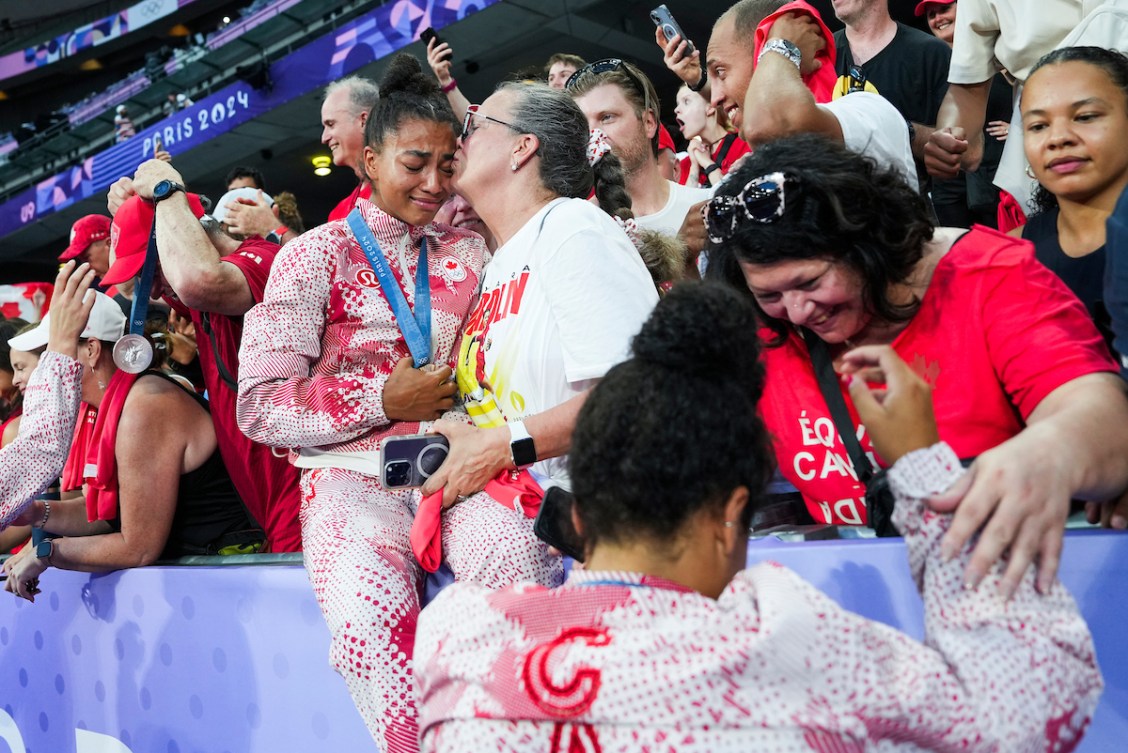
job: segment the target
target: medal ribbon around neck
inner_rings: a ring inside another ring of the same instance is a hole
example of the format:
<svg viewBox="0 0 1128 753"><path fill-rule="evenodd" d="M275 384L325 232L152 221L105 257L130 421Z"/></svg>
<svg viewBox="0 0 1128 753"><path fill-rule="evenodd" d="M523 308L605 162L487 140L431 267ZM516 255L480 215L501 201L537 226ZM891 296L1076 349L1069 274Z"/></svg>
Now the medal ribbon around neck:
<svg viewBox="0 0 1128 753"><path fill-rule="evenodd" d="M354 236L364 251L394 314L398 325L412 355L415 368L419 368L430 363L432 359L431 344L431 304L426 235L422 239L415 282L415 304L413 313L402 289L393 276L377 239L365 222L359 209L353 209L348 216L347 220Z"/></svg>

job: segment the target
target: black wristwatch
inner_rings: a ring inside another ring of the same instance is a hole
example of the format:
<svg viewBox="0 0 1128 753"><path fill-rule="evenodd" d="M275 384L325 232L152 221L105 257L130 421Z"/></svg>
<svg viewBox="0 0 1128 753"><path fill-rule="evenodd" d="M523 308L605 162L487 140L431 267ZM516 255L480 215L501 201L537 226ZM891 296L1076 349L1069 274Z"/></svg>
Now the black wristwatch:
<svg viewBox="0 0 1128 753"><path fill-rule="evenodd" d="M534 443L522 421L508 422L510 433L510 442L511 458L514 465L518 470L526 469L537 462L537 455Z"/></svg>
<svg viewBox="0 0 1128 753"><path fill-rule="evenodd" d="M153 202L158 203L168 198L177 192L186 192L185 186L170 180L162 180L155 185L153 191Z"/></svg>
<svg viewBox="0 0 1128 753"><path fill-rule="evenodd" d="M707 176L711 175L711 173L717 170L722 168L718 163L714 162L708 166L704 170L704 174Z"/></svg>
<svg viewBox="0 0 1128 753"><path fill-rule="evenodd" d="M51 564L51 559L54 549L54 541L51 539L44 539L37 544L36 549L36 558L42 560L46 560L48 564Z"/></svg>
<svg viewBox="0 0 1128 753"><path fill-rule="evenodd" d="M687 88L691 91L699 93L703 90L708 81L707 69L703 66L701 68L701 74L697 83L692 85L687 84Z"/></svg>

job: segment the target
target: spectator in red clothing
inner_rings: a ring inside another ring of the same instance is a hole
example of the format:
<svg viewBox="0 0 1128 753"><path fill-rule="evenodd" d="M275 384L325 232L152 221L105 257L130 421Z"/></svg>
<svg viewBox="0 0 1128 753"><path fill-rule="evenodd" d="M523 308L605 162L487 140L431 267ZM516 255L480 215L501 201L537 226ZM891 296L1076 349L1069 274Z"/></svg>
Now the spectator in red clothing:
<svg viewBox="0 0 1128 753"><path fill-rule="evenodd" d="M109 250L110 218L100 214L91 214L81 218L72 225L69 246L57 257L61 263L74 258L89 263L99 277L104 276L109 267Z"/></svg>
<svg viewBox="0 0 1128 753"><path fill-rule="evenodd" d="M134 277L142 266L150 229L155 217L160 264L160 275L168 285L154 295L164 295L174 310L191 317L196 332L201 367L208 392L219 448L236 489L251 513L267 533L266 551L286 552L301 551L298 474L284 457L279 457L268 447L252 442L239 430L234 416L243 315L261 299L279 245L256 238L242 239L231 236L220 223L211 218L198 219L201 209L195 209L182 189L154 205L148 203L157 184L166 180L182 186L182 177L170 163L152 159L141 165L133 179L123 178L111 190L111 208L120 231L114 250L116 260L107 278L115 282ZM218 217L223 217L223 207L217 207Z"/></svg>
<svg viewBox="0 0 1128 753"><path fill-rule="evenodd" d="M53 501L35 500L13 522L41 528L57 537L21 551L4 565L13 583L36 583L47 568L99 572L147 565L161 558L254 551L262 539L262 531L249 520L217 452L216 438L206 401L154 370L131 375L117 368L112 351L127 322L118 305L102 293L93 293L95 300L76 357L82 365L82 400L99 411L88 442L83 446L84 497ZM49 344L51 323L47 321L18 340L17 347L29 351ZM35 589L22 587L15 595L34 601Z"/></svg>
<svg viewBox="0 0 1128 753"><path fill-rule="evenodd" d="M363 157L365 125L372 109L379 99L379 88L375 82L358 76L350 76L334 82L327 87L321 110L323 129L321 141L330 149L334 164L354 170L358 179L358 187L335 207L328 217L328 222L345 218L355 206L359 198L369 199L371 195L371 185L365 177L361 163Z"/></svg>
<svg viewBox="0 0 1128 753"><path fill-rule="evenodd" d="M970 484L944 501L946 509L960 504L944 547L954 554L986 522L968 569L968 582L974 586L1007 548L1011 552L1003 584L1011 592L1035 557L1040 559L1040 587L1050 586L1061 550L1064 524L1073 498L1107 501L1128 487L1128 401L1101 336L1074 295L1033 257L1030 244L978 226L969 232L933 226L924 201L897 174L822 137L801 136L761 145L720 188L706 210L706 227L712 243L709 272L752 294L765 319L767 383L760 410L773 436L779 470L804 493L811 515L826 522L859 524L865 520L864 492L839 435L849 431L872 453L864 425L838 430L817 379L812 357L845 372L843 354L860 345L890 345L933 386L940 435L963 459L973 459Z"/></svg>
<svg viewBox="0 0 1128 753"><path fill-rule="evenodd" d="M767 561L746 569L749 526L772 468L769 434L756 414L765 372L757 357L756 312L738 293L714 285L684 284L671 291L632 340L632 358L613 367L590 393L579 415L570 451L575 497L571 517L584 539L585 563L557 590L525 583L495 591L460 582L445 590L421 613L414 655L419 690L421 747L425 753L498 750L516 753L551 751L768 751L855 752L1072 750L1096 708L1102 684L1090 633L1063 585L1038 594L1029 575L1012 601L1001 600L993 587L961 588L967 553L945 558L940 543L954 518L929 511L925 500L965 474L951 448L938 439L927 385L886 347L858 348L850 359L881 368L889 376L880 404L859 379L851 388L883 454L896 464L889 476L910 565L924 607L925 643L849 612L784 566Z"/></svg>
<svg viewBox="0 0 1128 753"><path fill-rule="evenodd" d="M727 128L727 118L702 95L683 85L678 91L675 115L683 137L687 139L688 160L683 166L680 183L710 188L717 184L739 158L750 151L749 145Z"/></svg>

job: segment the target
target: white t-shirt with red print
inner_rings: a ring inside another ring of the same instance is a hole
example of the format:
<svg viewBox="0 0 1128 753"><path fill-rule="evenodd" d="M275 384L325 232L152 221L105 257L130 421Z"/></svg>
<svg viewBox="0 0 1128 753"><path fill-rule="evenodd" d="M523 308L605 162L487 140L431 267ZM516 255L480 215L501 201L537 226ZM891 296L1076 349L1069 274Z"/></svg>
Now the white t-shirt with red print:
<svg viewBox="0 0 1128 753"><path fill-rule="evenodd" d="M466 393L469 385L486 385L503 417L510 422L546 411L585 391L614 365L627 357L631 338L638 332L657 300L656 290L642 259L622 229L601 209L582 199L556 199L540 210L505 244L498 249L484 271L481 297L467 321L458 365L460 385ZM567 487L566 457L536 463L534 472ZM491 424L470 410L478 425Z"/></svg>

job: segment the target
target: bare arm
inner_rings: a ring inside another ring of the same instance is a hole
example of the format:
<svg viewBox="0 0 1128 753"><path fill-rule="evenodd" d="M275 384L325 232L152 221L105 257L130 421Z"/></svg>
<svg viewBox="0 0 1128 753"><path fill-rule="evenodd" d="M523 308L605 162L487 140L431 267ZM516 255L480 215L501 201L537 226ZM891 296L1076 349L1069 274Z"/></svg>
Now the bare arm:
<svg viewBox="0 0 1128 753"><path fill-rule="evenodd" d="M973 482L965 495L946 495L933 502L939 510L959 505L943 546L948 553L959 552L976 531L983 528L967 568L967 583L977 584L1008 547L1011 554L1001 586L1006 594L1012 593L1035 558L1039 561L1038 587L1045 592L1053 582L1061 555L1063 533L1070 499L1079 498L1101 501L1116 497L1128 487L1128 403L1123 382L1111 373L1093 373L1073 379L1050 392L1029 415L1027 427L1015 437L980 455L972 467Z"/></svg>
<svg viewBox="0 0 1128 753"><path fill-rule="evenodd" d="M436 45L434 38L427 43L427 56L428 62L445 93L448 101L457 118L462 119L470 104L469 101L456 85L447 90L455 80L451 73L453 51L448 43L442 42Z"/></svg>
<svg viewBox="0 0 1128 753"><path fill-rule="evenodd" d="M50 512L47 516L44 500L36 500L22 519L35 527L39 527L39 522L48 517L47 524L43 527L47 532L57 536L85 536L108 533L112 530L106 521L88 521L85 496L72 497L62 500L54 500L50 502Z"/></svg>
<svg viewBox="0 0 1128 753"><path fill-rule="evenodd" d="M81 390L81 365L76 361L78 336L84 328L95 298L86 294L95 274L86 263L76 268L73 261L63 266L56 278L53 296L50 336L47 348L27 388L21 434L8 446L0 450L0 528L6 526L24 510L28 502L49 486L62 470L74 430Z"/></svg>
<svg viewBox="0 0 1128 753"><path fill-rule="evenodd" d="M951 178L955 176L961 168L968 171L976 171L983 156L983 132L991 84L991 80L976 84L950 84L937 116L937 125L923 151L927 171L936 178Z"/></svg>
<svg viewBox="0 0 1128 753"><path fill-rule="evenodd" d="M891 631L862 622L864 655L872 659L874 641L888 644L877 661L865 661L862 673L870 675L871 687L886 689L866 698L858 712L863 718L889 720L899 736L907 726L913 730L910 740L931 749L966 740L969 732L979 735L984 748L1006 741L1005 747L1049 749L1059 742L1075 741L1095 708L1102 686L1091 637L1071 597L1059 583L1036 592L1033 574L1023 571L1009 602L999 598L995 588L961 589L973 552L965 547L953 558L942 543L955 518L929 510L925 499L953 487L958 494L969 481L951 447L939 442L929 386L888 346L856 348L844 356L850 374L876 369L884 374L885 389L878 395L871 394L862 376L852 378L849 393L881 456L894 463L888 477L896 502L894 521L905 540L911 570L924 602L927 631L925 646ZM991 584L1005 588L1004 562L990 568ZM985 654L1008 657L1003 664L982 661Z"/></svg>
<svg viewBox="0 0 1128 753"><path fill-rule="evenodd" d="M819 133L839 142L843 142L843 133L838 120L833 114L819 107L801 77L801 70L783 55L770 52L761 56L751 79L742 110L741 136L752 146L796 133ZM792 42L800 48L804 66L813 65L815 54L824 42L816 24L810 17L787 14L774 23L770 32L770 39L784 39Z"/></svg>
<svg viewBox="0 0 1128 753"><path fill-rule="evenodd" d="M458 496L471 494L484 488L487 482L504 469L513 467L510 449L510 432L507 426L485 429L479 429L451 421L442 421L435 425L434 430L446 436L450 443L450 453L437 472L427 481L422 490L425 496L442 489L444 506L451 506ZM569 451L573 432L579 412L590 390L573 397L557 406L528 418L524 423L534 443L539 461L563 455Z"/></svg>
<svg viewBox="0 0 1128 753"><path fill-rule="evenodd" d="M235 266L222 263L220 252L213 244L197 218L193 214L187 199L181 191L156 205L157 240L163 274L181 301L193 309L232 316L243 315L255 302L244 276ZM158 160L150 160L139 167L133 181L133 190L143 198L151 198L153 187L163 179L182 183L181 175L168 163Z"/></svg>
<svg viewBox="0 0 1128 753"><path fill-rule="evenodd" d="M64 569L93 572L148 565L158 559L167 542L177 501L180 476L186 469L186 456L193 455L189 465L198 466L210 435L210 446L214 450L215 439L208 415L177 386L151 378L137 381L127 398L120 421L116 450L121 531L57 539L51 565ZM176 426L178 431L168 431L167 426Z"/></svg>

